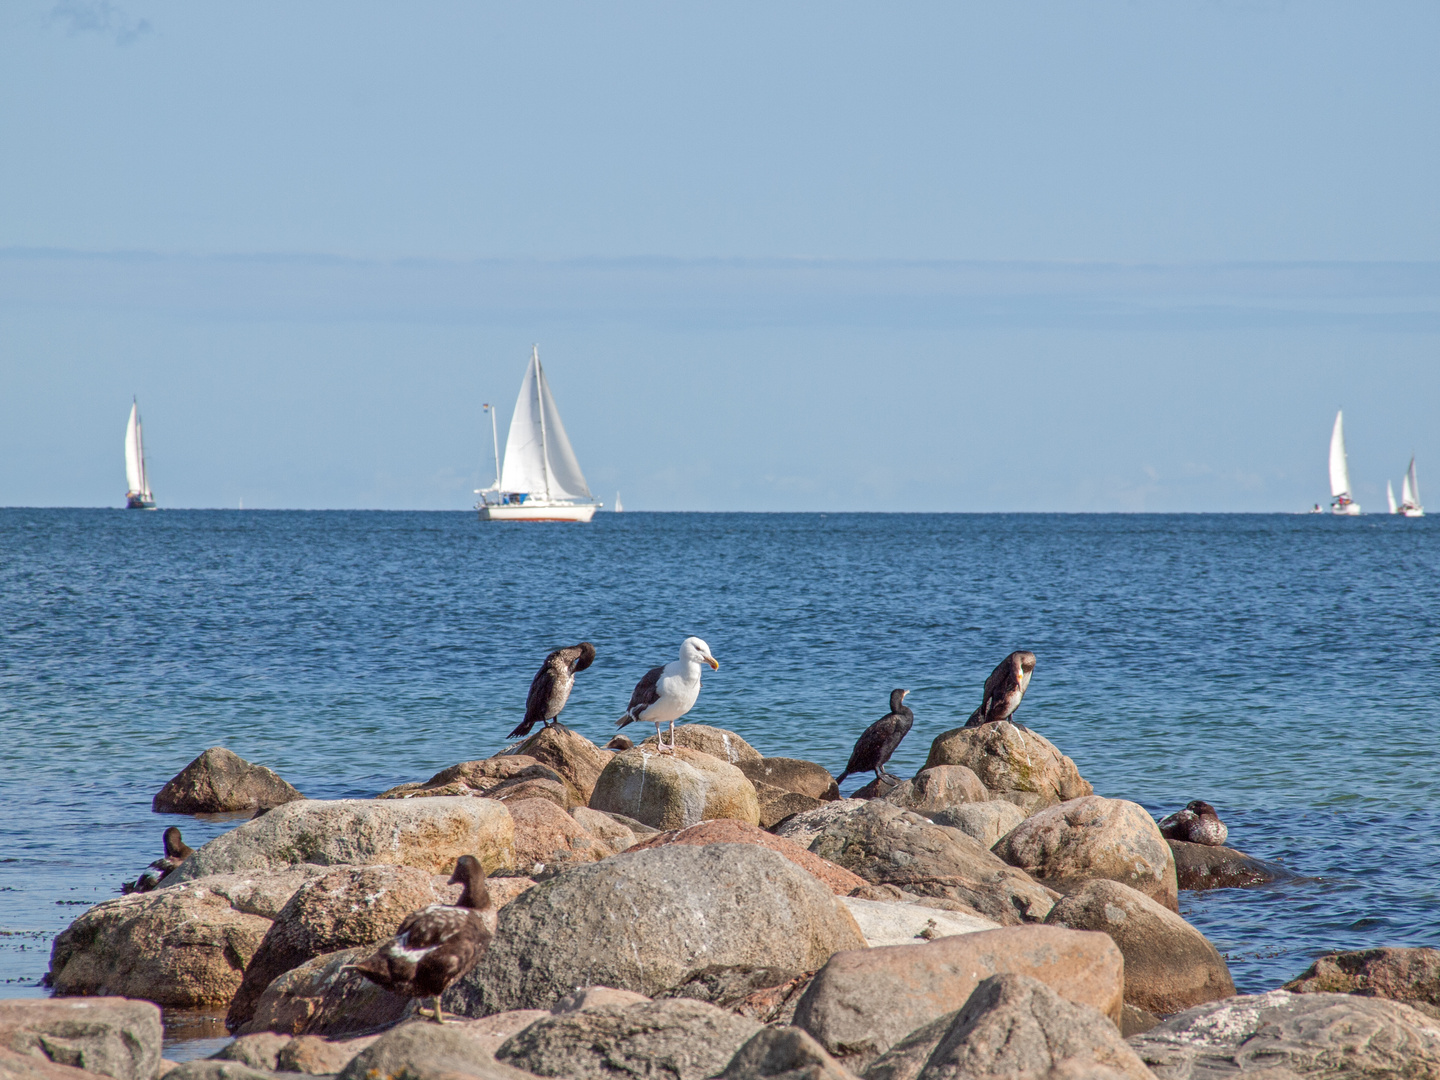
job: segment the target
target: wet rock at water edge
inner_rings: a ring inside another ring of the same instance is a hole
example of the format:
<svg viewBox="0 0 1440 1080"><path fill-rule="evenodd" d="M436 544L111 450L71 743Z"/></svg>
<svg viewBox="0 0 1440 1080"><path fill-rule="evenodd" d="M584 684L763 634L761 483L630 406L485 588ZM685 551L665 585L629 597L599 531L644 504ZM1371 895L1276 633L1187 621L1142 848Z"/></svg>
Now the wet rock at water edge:
<svg viewBox="0 0 1440 1080"><path fill-rule="evenodd" d="M1175 861L1178 889L1199 891L1217 888L1243 888L1259 886L1294 877L1294 875L1279 864L1257 859L1229 847L1205 845L1173 840L1167 840Z"/></svg>
<svg viewBox="0 0 1440 1080"><path fill-rule="evenodd" d="M1300 977L1285 985L1283 989L1296 993L1342 993L1381 998L1402 1002L1440 1021L1440 950L1420 947L1410 948L1386 947L1359 951L1333 953L1320 957Z"/></svg>
<svg viewBox="0 0 1440 1080"><path fill-rule="evenodd" d="M268 768L250 763L223 747L214 747L205 751L162 787L153 799L152 808L157 813L195 814L267 809L304 798L300 792Z"/></svg>
<svg viewBox="0 0 1440 1080"><path fill-rule="evenodd" d="M1125 959L1125 1002L1158 1016L1169 1015L1203 1003L1234 996L1235 988L1226 964L1214 946L1183 918L1141 893L1118 882L1098 878L1058 902L1047 918L1047 924L1106 933L1115 941Z"/></svg>
<svg viewBox="0 0 1440 1080"><path fill-rule="evenodd" d="M1150 814L1136 803L1090 795L1037 811L1000 840L992 849L999 858L1064 893L1077 890L1090 880L1101 878L1118 881L1138 890L1174 912L1178 910L1177 881L1172 853Z"/></svg>

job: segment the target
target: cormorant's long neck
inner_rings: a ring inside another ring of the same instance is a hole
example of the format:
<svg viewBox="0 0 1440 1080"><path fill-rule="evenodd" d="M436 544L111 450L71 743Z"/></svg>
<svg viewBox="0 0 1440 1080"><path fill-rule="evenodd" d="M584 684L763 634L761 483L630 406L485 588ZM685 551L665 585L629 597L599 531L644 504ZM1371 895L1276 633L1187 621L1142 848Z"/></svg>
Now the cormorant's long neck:
<svg viewBox="0 0 1440 1080"><path fill-rule="evenodd" d="M907 706L901 705L897 712L898 715L902 717L902 726L903 731L908 732L913 725L914 719L913 711Z"/></svg>

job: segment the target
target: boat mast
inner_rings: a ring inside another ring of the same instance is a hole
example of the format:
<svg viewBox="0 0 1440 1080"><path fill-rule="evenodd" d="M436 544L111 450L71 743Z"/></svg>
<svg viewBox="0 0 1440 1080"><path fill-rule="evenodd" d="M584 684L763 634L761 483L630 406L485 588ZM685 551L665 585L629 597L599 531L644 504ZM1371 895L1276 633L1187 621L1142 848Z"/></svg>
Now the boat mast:
<svg viewBox="0 0 1440 1080"><path fill-rule="evenodd" d="M494 408L486 402L482 408L490 414L492 422L492 440L495 464L495 478L494 487L497 494L500 489L500 461L498 451L498 433Z"/></svg>
<svg viewBox="0 0 1440 1080"><path fill-rule="evenodd" d="M545 383L543 375L543 370L538 359L538 345L533 345L532 350L532 362L535 367L536 377L535 381L542 446L542 462L546 488L545 493L546 500L550 501L550 479L551 473L548 452L543 395Z"/></svg>

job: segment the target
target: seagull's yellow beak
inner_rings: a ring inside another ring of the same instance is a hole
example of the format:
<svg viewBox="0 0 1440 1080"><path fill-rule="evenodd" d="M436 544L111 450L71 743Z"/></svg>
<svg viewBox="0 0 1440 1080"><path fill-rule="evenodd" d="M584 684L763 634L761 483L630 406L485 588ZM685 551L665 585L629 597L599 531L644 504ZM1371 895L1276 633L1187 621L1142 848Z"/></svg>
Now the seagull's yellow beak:
<svg viewBox="0 0 1440 1080"><path fill-rule="evenodd" d="M708 656L704 658L712 668L712 670L718 670L720 663L712 657Z"/></svg>

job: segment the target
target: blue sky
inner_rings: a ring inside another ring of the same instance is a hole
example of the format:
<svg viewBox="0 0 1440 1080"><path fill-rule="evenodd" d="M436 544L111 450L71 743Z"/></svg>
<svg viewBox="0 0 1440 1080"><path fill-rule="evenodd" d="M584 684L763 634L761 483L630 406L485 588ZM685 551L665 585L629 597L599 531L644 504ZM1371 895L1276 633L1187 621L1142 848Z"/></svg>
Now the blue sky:
<svg viewBox="0 0 1440 1080"><path fill-rule="evenodd" d="M1440 7L1400 3L786 4L197 4L65 0L0 8L0 388L9 418L0 439L0 505L115 505L124 489L119 446L130 394L141 395L155 490L164 506L464 508L492 471L479 402L512 403L530 344L538 341L576 449L597 493L640 509L1289 510L1325 498L1324 451L1335 407L1344 406L1358 497L1374 510L1412 452L1440 467L1440 220L1433 179L1440 173Z"/></svg>

